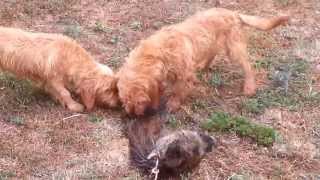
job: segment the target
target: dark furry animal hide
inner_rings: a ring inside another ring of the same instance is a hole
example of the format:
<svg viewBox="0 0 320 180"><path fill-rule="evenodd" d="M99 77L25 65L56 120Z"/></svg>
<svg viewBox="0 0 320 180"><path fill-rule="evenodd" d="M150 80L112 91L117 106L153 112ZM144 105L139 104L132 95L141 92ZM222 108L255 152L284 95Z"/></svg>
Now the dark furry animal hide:
<svg viewBox="0 0 320 180"><path fill-rule="evenodd" d="M144 172L150 174L152 169L156 166L157 158L159 161L158 169L160 170L159 175L160 179L171 177L175 177L184 172L190 171L197 166L206 154L211 151L216 144L214 138L199 132L184 130L173 132L169 132L164 126L164 120L157 116L150 116L146 118L132 120L128 123L127 132L130 145L130 159L132 164Z"/></svg>

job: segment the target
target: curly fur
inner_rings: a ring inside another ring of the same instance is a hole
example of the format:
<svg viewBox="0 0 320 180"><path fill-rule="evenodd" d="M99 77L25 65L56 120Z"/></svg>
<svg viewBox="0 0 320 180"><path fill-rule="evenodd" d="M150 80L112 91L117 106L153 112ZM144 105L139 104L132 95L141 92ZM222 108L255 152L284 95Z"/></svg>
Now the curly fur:
<svg viewBox="0 0 320 180"><path fill-rule="evenodd" d="M64 106L66 106L69 110L79 112L84 110L83 105L72 99L70 91L74 91L76 94L80 95L81 99L87 110L91 110L95 104L105 105L113 107L117 105L119 100L116 85L116 79L112 70L108 67L97 62L79 45L73 40L62 35L57 34L35 33L24 31L19 29L0 27L0 69L15 74L17 77L29 79L35 82L38 86L43 88Z"/></svg>
<svg viewBox="0 0 320 180"><path fill-rule="evenodd" d="M197 80L195 74L195 70L207 68L216 55L222 51L226 52L229 58L240 63L245 73L244 94L249 95L253 95L256 89L254 73L249 62L246 47L246 39L242 30L244 25L251 26L263 30L268 30L286 22L289 16L282 16L271 18L264 18L245 15L224 9L214 8L195 15L181 23L165 27L160 30L145 40L142 40L138 46L132 51L126 61L117 74L119 80L117 84L119 91L119 96L127 113L137 115L144 115L147 108L157 109L159 106L159 98L165 94L168 95L167 107L169 111L173 112L179 109L180 105L192 90Z"/></svg>

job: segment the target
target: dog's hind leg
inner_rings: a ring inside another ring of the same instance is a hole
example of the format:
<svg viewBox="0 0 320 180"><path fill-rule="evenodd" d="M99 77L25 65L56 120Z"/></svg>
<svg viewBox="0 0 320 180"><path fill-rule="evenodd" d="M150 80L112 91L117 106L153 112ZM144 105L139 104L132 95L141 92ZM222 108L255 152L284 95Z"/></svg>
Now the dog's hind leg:
<svg viewBox="0 0 320 180"><path fill-rule="evenodd" d="M50 84L46 84L45 87L46 91L56 98L63 106L74 112L81 112L84 110L84 106L77 102L72 99L71 94L63 85L63 84L55 82L50 82Z"/></svg>
<svg viewBox="0 0 320 180"><path fill-rule="evenodd" d="M227 43L227 53L230 59L234 61L238 61L241 65L244 70L245 74L244 90L244 94L247 95L254 95L256 91L256 87L254 71L253 71L250 62L249 64L249 59L247 51L246 39L240 30L238 28L236 29L232 29L226 43Z"/></svg>

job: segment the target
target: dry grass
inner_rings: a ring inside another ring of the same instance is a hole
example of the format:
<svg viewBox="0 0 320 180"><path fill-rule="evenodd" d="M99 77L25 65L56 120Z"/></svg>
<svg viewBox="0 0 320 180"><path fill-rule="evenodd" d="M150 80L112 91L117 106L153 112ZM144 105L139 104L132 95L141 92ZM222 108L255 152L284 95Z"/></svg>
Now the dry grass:
<svg viewBox="0 0 320 180"><path fill-rule="evenodd" d="M319 64L320 40L319 27L320 18L319 13L320 3L316 0L303 1L283 0L242 0L238 1L226 0L220 2L220 6L248 13L270 16L279 12L288 12L294 15L289 26L277 28L271 32L261 32L249 29L250 39L249 51L252 61L257 70L257 79L260 93L255 97L248 99L241 96L243 77L238 64L231 62L223 56L218 57L209 72L198 73L202 80L193 95L178 113L169 116L168 127L176 128L199 129L200 123L213 112L221 111L250 118L254 122L272 127L278 132L274 145L267 148L259 146L249 139L232 134L210 132L219 138L219 148L208 156L192 174L183 175L181 179L273 179L315 179L320 177L320 143L319 136L320 132L319 119L320 114L318 94L320 90L320 73L314 67ZM123 131L122 111L100 109L93 113L75 116L51 100L48 96L41 94L32 88L27 81L22 81L0 74L0 179L142 179L138 172L128 165L128 143ZM75 38L101 62L110 65L116 69L122 64L123 60L139 40L165 25L177 22L195 11L216 6L217 0L142 1L92 0L75 1L71 0L54 0L10 1L0 1L0 25L18 27L38 31L64 33ZM288 97L283 95L282 90L272 86L272 75L278 66L291 63L296 75L290 80Z"/></svg>

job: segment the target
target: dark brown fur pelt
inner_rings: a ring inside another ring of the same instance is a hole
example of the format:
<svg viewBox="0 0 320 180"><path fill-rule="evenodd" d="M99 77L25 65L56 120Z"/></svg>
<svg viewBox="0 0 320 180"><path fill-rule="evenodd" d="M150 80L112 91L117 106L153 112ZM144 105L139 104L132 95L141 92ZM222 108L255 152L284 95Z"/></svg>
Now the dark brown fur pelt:
<svg viewBox="0 0 320 180"><path fill-rule="evenodd" d="M130 147L130 160L132 164L137 167L145 173L150 175L152 168L155 168L157 157L159 160L159 178L177 177L181 173L188 172L197 166L207 153L211 152L216 145L215 139L205 134L199 132L186 130L182 130L171 132L165 128L164 121L160 117L154 116L150 116L147 118L142 119L136 120L138 119L133 120L128 123L127 131Z"/></svg>

